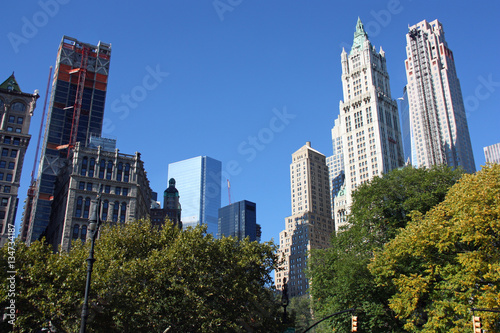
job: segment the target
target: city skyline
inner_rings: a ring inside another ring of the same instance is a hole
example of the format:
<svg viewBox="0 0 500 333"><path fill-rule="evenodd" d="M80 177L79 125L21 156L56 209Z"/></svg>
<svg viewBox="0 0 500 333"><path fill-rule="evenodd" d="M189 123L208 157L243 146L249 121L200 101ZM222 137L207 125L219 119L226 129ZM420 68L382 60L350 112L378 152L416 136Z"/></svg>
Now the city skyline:
<svg viewBox="0 0 500 333"><path fill-rule="evenodd" d="M4 65L1 74L6 78L14 71L23 91L39 90L43 99L49 66L55 65L55 50L64 34L92 44L100 40L114 45L108 85L103 136L117 138L124 152L140 151L153 189L160 194L168 186L167 164L200 155L212 156L223 162L223 173L230 176L232 201L247 199L259 204L257 220L262 226L262 240L277 239L284 217L290 213L288 167L290 154L307 140L328 157L332 154L330 132L338 113L338 102L342 98L340 57L342 48L351 44L355 19L361 17L373 45L382 45L386 54L393 98L402 95L406 79L404 68L406 34L409 26L421 21L438 19L443 23L447 41L453 49L457 72L461 82L477 170L484 161L483 147L500 141L497 132L500 77L496 57L498 47L487 34L494 29L494 15L499 9L498 3L447 2L429 5L407 1L349 4L342 4L340 12L335 4L320 2L314 5L289 4L283 1L265 5L243 2L222 13L209 2L205 4L162 4L158 7L133 5L120 7L99 3L99 10L92 14L97 24L91 26L78 22L84 19L83 4L71 2L63 4L55 1L58 7L52 6L51 15L35 1L30 4L6 3L9 16L6 20L3 37L8 47L2 55ZM35 152L37 132L43 107L39 103L33 117L30 133L33 137L26 156L20 190L20 207L29 182ZM222 188L222 206L228 203L227 192ZM113 21L108 17L111 10L115 13ZM487 53L479 46L490 45ZM128 23L140 19L141 25Z"/></svg>

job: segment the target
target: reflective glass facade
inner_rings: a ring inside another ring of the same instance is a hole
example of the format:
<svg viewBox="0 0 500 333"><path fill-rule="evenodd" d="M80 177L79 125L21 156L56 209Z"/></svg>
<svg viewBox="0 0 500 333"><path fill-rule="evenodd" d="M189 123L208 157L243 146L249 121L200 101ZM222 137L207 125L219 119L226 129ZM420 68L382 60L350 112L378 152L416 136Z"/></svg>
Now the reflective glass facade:
<svg viewBox="0 0 500 333"><path fill-rule="evenodd" d="M205 156L200 156L169 164L168 169L168 179L174 178L176 181L176 187L179 192L181 208L181 219L184 229L190 226L194 226L205 223L208 227L208 232L216 236L218 228L218 211L221 205L221 178L222 166L221 162L212 158Z"/></svg>
<svg viewBox="0 0 500 333"><path fill-rule="evenodd" d="M256 240L256 204L249 201L243 200L221 208L219 209L218 230L218 239L222 236L230 237L234 237L241 240L248 236L251 242Z"/></svg>

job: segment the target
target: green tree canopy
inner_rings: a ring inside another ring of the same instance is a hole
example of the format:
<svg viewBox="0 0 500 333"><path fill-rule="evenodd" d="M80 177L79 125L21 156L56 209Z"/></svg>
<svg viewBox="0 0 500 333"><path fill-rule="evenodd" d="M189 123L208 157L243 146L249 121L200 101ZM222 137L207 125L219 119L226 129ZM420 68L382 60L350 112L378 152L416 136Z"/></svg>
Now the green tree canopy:
<svg viewBox="0 0 500 333"><path fill-rule="evenodd" d="M182 231L169 223L161 230L152 227L149 221L138 221L121 226L105 227L97 241L89 307L88 332L162 332L169 327L171 332L235 332L251 330L257 332L279 331L281 323L281 308L270 287L272 283L271 272L277 265L276 247L271 243L251 242L247 239L239 242L233 238L215 239L201 227ZM79 327L85 282L89 244L74 243L70 252L52 253L49 247L36 242L29 247L19 243L16 246L16 306L18 310L15 327L21 332L29 332L47 325L49 320L60 332L77 332ZM9 300L6 288L1 288L0 301L2 308ZM7 265L8 253L5 246L0 252L0 263ZM6 282L6 270L2 270L0 278Z"/></svg>
<svg viewBox="0 0 500 333"><path fill-rule="evenodd" d="M353 202L348 219L349 223L336 234L332 236L330 248L312 251L308 275L311 279L311 292L315 318L321 318L338 311L351 308L358 308L360 331L371 332L402 332L402 323L396 319L394 313L389 307L388 300L394 294L394 290L385 286L376 285L373 274L368 270L368 265L373 257L374 252L396 236L400 229L406 226L413 210L424 213L444 199L448 190L461 176L463 172L444 166L436 166L429 169L408 167L398 170L394 170L380 177L375 177L368 183L363 184L353 194ZM340 331L347 331L350 327L350 316L343 316L330 319L330 325Z"/></svg>
<svg viewBox="0 0 500 333"><path fill-rule="evenodd" d="M376 278L379 287L395 289L395 293L390 300L389 306L405 324L405 329L412 332L461 332L472 331L471 308L500 308L500 164L486 166L474 175L466 175L450 189L445 200L425 214L414 213L408 226L385 246L375 257L369 268ZM476 314L482 318L484 328L489 332L500 332L499 321L500 317L498 313L481 312Z"/></svg>

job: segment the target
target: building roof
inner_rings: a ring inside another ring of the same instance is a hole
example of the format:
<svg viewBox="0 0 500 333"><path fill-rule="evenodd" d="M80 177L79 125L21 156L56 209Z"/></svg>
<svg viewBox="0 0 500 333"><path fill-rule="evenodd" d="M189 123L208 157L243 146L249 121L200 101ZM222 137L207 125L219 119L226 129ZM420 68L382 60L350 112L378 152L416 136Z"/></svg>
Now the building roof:
<svg viewBox="0 0 500 333"><path fill-rule="evenodd" d="M22 92L15 78L14 73L12 73L12 75L8 78L1 84L0 83L0 88L3 89L11 91Z"/></svg>
<svg viewBox="0 0 500 333"><path fill-rule="evenodd" d="M352 53L354 49L361 49L365 41L368 40L368 36L361 21L359 17L356 26L356 30L354 34L354 38L352 47L351 48L351 53Z"/></svg>

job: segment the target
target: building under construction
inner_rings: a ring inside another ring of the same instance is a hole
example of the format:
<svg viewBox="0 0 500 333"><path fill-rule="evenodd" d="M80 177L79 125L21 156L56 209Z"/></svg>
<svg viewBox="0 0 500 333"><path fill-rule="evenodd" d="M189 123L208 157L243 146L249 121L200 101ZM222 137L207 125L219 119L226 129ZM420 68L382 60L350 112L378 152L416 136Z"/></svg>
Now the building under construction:
<svg viewBox="0 0 500 333"><path fill-rule="evenodd" d="M44 235L50 219L58 175L62 169L70 163L70 155L77 141L86 146L91 135L97 136L101 135L109 70L111 50L111 45L99 42L97 46L81 42L73 38L64 36L59 47L52 84L52 89L39 166L37 179L32 184L28 193L22 225L21 236L25 238L28 244Z"/></svg>

